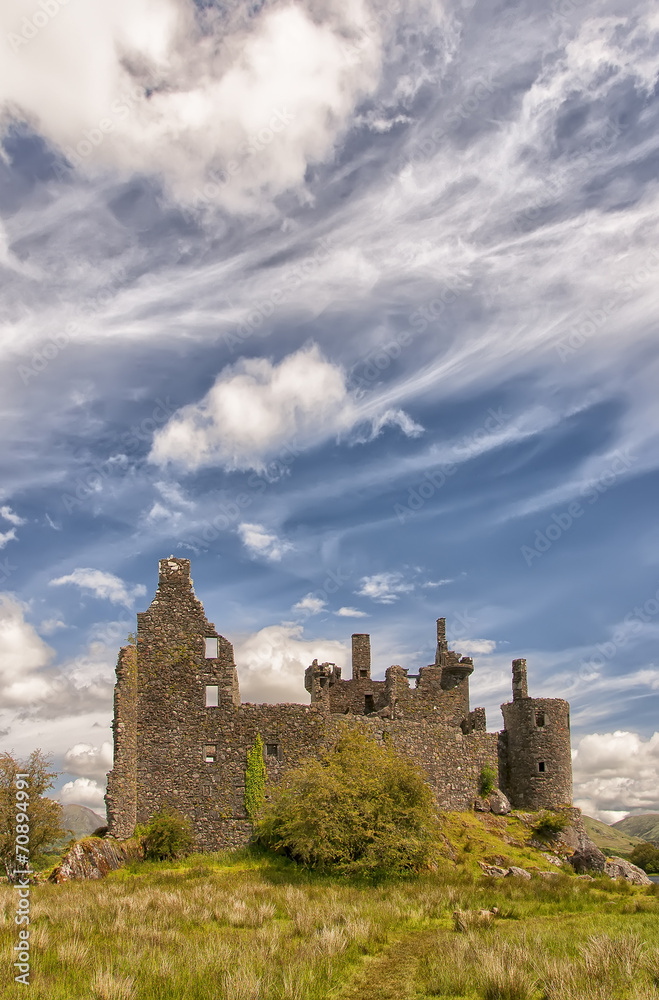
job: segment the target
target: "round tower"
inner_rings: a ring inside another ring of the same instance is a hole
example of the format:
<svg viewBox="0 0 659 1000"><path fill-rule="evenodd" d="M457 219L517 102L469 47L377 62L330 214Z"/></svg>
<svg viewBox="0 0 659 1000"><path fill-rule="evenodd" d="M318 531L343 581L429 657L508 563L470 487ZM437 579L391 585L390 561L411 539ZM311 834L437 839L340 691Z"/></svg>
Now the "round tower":
<svg viewBox="0 0 659 1000"><path fill-rule="evenodd" d="M538 810L545 808L555 808L572 803L572 769L570 736L569 703L562 699L529 697L527 691L526 660L518 659L513 661L513 701L501 706L505 727L503 738L506 793L515 808Z"/></svg>

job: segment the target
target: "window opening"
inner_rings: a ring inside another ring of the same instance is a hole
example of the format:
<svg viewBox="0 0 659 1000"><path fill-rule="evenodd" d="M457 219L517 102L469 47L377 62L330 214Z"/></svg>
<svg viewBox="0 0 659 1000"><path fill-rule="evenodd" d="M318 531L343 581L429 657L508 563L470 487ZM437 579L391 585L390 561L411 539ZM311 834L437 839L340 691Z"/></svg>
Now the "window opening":
<svg viewBox="0 0 659 1000"><path fill-rule="evenodd" d="M204 639L205 645L205 658L218 658L218 641L217 637L208 637Z"/></svg>
<svg viewBox="0 0 659 1000"><path fill-rule="evenodd" d="M219 707L219 689L218 685L206 685L205 690L205 707Z"/></svg>

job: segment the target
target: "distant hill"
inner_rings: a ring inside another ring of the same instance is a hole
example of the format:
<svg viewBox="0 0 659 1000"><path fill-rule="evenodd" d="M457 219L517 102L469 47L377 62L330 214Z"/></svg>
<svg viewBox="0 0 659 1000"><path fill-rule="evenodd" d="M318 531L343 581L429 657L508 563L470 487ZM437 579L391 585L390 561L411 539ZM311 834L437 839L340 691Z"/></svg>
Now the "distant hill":
<svg viewBox="0 0 659 1000"><path fill-rule="evenodd" d="M588 834L593 841L606 855L629 855L636 845L643 842L641 838L632 835L627 831L623 831L584 815L583 820ZM615 827L621 826L618 822Z"/></svg>
<svg viewBox="0 0 659 1000"><path fill-rule="evenodd" d="M612 825L611 829L625 834L634 837L650 842L659 848L659 813L647 813L649 814L632 815Z"/></svg>
<svg viewBox="0 0 659 1000"><path fill-rule="evenodd" d="M66 830L71 830L76 840L91 834L100 827L106 825L105 818L87 807L81 805L71 804L61 806L61 821L62 827Z"/></svg>

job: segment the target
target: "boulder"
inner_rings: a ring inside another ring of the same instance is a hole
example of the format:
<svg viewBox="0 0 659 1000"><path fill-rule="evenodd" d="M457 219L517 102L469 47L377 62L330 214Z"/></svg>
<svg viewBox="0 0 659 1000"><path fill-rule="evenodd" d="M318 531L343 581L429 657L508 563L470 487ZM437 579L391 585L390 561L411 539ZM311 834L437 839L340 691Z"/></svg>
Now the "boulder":
<svg viewBox="0 0 659 1000"><path fill-rule="evenodd" d="M498 789L495 789L487 798L492 813L499 815L505 815L511 812L511 805L505 794Z"/></svg>
<svg viewBox="0 0 659 1000"><path fill-rule="evenodd" d="M531 874L527 871L523 869L516 866L511 866L506 873L506 877L520 877L526 879L531 879Z"/></svg>
<svg viewBox="0 0 659 1000"><path fill-rule="evenodd" d="M75 843L49 877L49 881L59 884L73 880L99 880L111 871L119 868L129 859L142 859L143 853L140 844L136 841L121 842L117 840L88 838Z"/></svg>
<svg viewBox="0 0 659 1000"><path fill-rule="evenodd" d="M479 861L478 864L485 875L492 877L504 877L507 873L507 869L494 865L488 865L483 862Z"/></svg>
<svg viewBox="0 0 659 1000"><path fill-rule="evenodd" d="M473 810L480 812L490 812L491 808L490 804L488 800L480 797L477 797L474 802Z"/></svg>
<svg viewBox="0 0 659 1000"><path fill-rule="evenodd" d="M611 857L606 860L604 871L608 875L613 879L621 878L631 883L638 885L653 885L652 881L642 869L628 861L617 857Z"/></svg>
<svg viewBox="0 0 659 1000"><path fill-rule="evenodd" d="M541 852L543 858L548 862L558 867L562 867L562 862L560 858L547 852Z"/></svg>
<svg viewBox="0 0 659 1000"><path fill-rule="evenodd" d="M606 858L600 849L591 843L576 851L568 860L577 874L589 873L593 871L601 873L605 871Z"/></svg>

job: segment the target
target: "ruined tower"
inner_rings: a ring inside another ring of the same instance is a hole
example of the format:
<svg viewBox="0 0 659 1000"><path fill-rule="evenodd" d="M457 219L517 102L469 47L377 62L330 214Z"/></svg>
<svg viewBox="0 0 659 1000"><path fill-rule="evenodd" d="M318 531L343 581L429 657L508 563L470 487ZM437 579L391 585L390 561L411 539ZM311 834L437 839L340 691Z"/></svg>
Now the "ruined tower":
<svg viewBox="0 0 659 1000"><path fill-rule="evenodd" d="M498 767L500 784L515 807L537 809L571 802L571 770L568 703L560 699L529 699L524 659L513 662L513 701L502 706L506 729L500 733L488 732L484 708L470 709L469 685L474 661L448 648L445 618L437 619L434 661L414 672L397 664L387 667L383 680L372 678L370 635L361 632L352 635L351 677L343 679L341 665L314 660L303 674L309 702L241 704L232 644L214 628L193 590L189 560L170 557L159 561L158 587L148 610L137 614L137 641L119 651L114 707L114 766L108 777L107 806L110 832L124 838L162 809L174 807L191 821L197 849L211 850L248 844L253 829L245 810L245 777L248 755L260 737L268 781L276 783L289 769L333 746L348 726L381 742L387 742L421 769L441 809L469 809L478 793L482 769Z"/></svg>
<svg viewBox="0 0 659 1000"><path fill-rule="evenodd" d="M501 736L500 770L502 787L512 802L519 808L532 810L557 807L572 803L572 770L570 736L569 705L564 699L546 698L532 698L528 696L526 659L515 659L512 664L513 686L513 700L501 706L505 728Z"/></svg>

